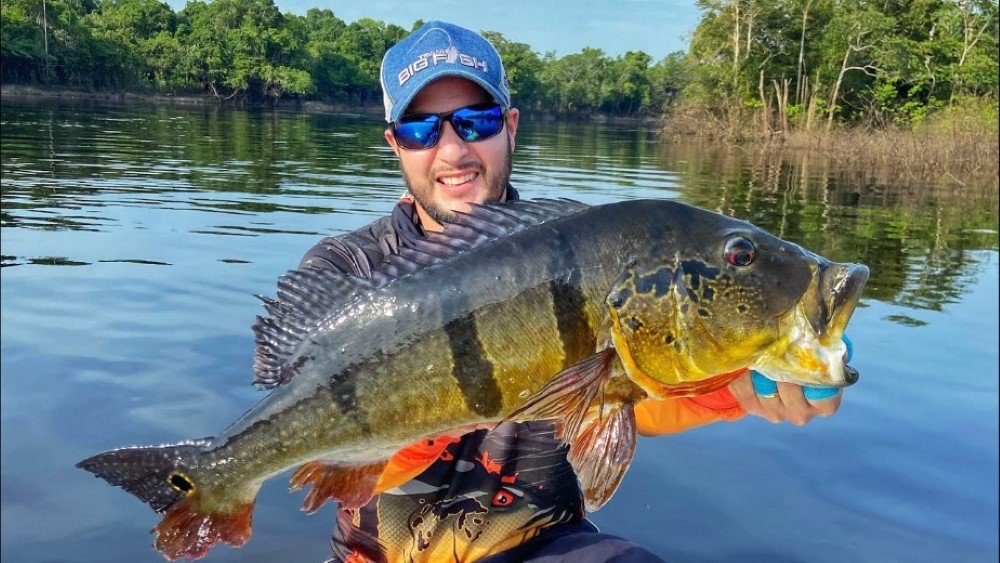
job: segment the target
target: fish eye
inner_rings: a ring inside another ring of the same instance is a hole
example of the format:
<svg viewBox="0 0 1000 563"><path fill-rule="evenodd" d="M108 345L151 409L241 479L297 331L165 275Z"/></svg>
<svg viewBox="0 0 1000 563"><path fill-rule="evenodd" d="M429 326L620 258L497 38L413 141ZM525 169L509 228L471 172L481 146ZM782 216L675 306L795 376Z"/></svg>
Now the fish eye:
<svg viewBox="0 0 1000 563"><path fill-rule="evenodd" d="M744 237L735 237L727 241L725 248L725 257L727 262L731 265L741 267L749 266L755 260L757 250L753 242Z"/></svg>

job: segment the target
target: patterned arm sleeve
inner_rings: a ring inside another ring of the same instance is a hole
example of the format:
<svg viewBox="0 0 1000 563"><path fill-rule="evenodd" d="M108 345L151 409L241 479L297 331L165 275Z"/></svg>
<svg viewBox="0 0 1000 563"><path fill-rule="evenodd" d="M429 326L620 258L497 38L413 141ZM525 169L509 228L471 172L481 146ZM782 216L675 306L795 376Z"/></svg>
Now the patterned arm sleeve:
<svg viewBox="0 0 1000 563"><path fill-rule="evenodd" d="M389 217L384 217L354 232L334 237L326 237L310 249L301 260L299 268L314 268L335 270L344 273L370 277L372 268L382 262L387 254L398 252L398 244Z"/></svg>

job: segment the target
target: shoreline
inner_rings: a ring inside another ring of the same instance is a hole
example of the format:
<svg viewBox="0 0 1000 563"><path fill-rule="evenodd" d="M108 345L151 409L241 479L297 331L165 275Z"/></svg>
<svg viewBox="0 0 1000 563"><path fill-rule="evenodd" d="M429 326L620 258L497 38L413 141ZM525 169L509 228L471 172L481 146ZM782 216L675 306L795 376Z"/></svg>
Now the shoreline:
<svg viewBox="0 0 1000 563"><path fill-rule="evenodd" d="M876 131L841 129L808 132L794 131L781 135L733 142L703 134L698 128L673 128L669 119L660 117L592 115L586 118L554 115L536 111L522 111L522 116L541 124L568 123L585 123L658 129L662 140L668 143L702 144L760 154L814 154L848 166L873 169L899 166L912 176L947 177L958 183L984 177L999 185L996 151L1000 149L1000 139L974 127L969 130L909 130L891 129ZM230 109L260 109L382 119L383 109L381 105L360 106L307 100L286 99L266 108L242 108L220 103L210 95L49 89L15 84L0 84L0 96L4 102L45 100L72 103L100 103L125 107L141 105Z"/></svg>
<svg viewBox="0 0 1000 563"><path fill-rule="evenodd" d="M384 113L383 105L360 106L340 103L330 103L312 100L282 99L272 106L239 107L220 103L210 95L133 92L123 91L95 91L64 89L49 89L17 84L0 84L0 98L32 101L40 99L73 102L98 102L126 106L134 104L147 104L188 107L216 107L230 109L270 109L319 113L368 116L382 118ZM583 117L549 115L539 111L521 110L522 116L527 115L533 120L542 123L592 123L616 125L641 125L658 128L663 124L662 118L649 116L615 116L600 114Z"/></svg>
<svg viewBox="0 0 1000 563"><path fill-rule="evenodd" d="M80 102L98 102L126 106L136 104L147 104L188 107L216 107L230 109L259 109L255 107L241 107L222 104L209 95L134 92L124 91L96 91L61 89L48 89L16 84L0 84L0 97L4 100L25 100L32 101L40 99L59 101ZM259 108L322 113L334 113L350 115L382 116L383 108L379 105L361 106L346 104L333 104L311 100L300 100L286 99L278 101L274 106L263 106Z"/></svg>

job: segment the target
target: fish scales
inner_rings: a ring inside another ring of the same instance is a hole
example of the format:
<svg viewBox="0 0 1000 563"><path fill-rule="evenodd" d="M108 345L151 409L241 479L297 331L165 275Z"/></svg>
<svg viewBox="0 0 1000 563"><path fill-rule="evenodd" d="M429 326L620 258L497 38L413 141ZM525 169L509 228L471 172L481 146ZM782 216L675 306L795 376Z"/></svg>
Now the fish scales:
<svg viewBox="0 0 1000 563"><path fill-rule="evenodd" d="M216 438L187 445L113 450L78 464L168 513L157 527L157 545L167 556L199 556L217 540L240 546L247 539L254 495L264 479L301 464L292 484L314 486L305 504L311 512L329 497L361 506L370 496L387 457L415 440L511 419L556 419L585 492L587 509L596 509L610 498L628 466L636 438L631 404L643 398L700 394L728 384L738 369L766 366L768 375L799 384L847 385L858 377L843 361L842 331L855 307L868 273L864 266L834 263L740 221L674 202L641 200L589 208L575 202L538 201L479 207L413 249L405 249L369 282L312 271L290 273L279 287L279 299L265 302L271 316L254 326L258 336L257 377L262 384L282 383ZM184 527L201 521L214 535Z"/></svg>
<svg viewBox="0 0 1000 563"><path fill-rule="evenodd" d="M447 430L460 414L462 424L502 418L546 381L548 373L557 372L595 351L595 320L610 277L605 275L604 283L593 283L590 299L584 295L585 287L580 284L582 267L565 251L568 241L563 239L561 248L552 245L552 229L574 230L574 223L554 222L550 230L525 231L456 257L424 281L415 273L413 282L397 288L393 302L414 303L429 292L423 283L435 283L433 297L420 304L418 311L429 310L430 325L441 325L406 343L392 343L398 351L378 363L370 377L365 377L358 390L371 397L372 413L389 428L403 421L411 433L416 425L419 431L431 433ZM409 307L403 312L398 326L404 327L422 324ZM455 388L447 384L450 377L466 402L463 409L452 403ZM408 409L384 400L387 395L404 402ZM441 332L447 335L448 351L443 354ZM450 286L441 288L439 279L455 280ZM603 272L606 260L591 260L591 268L600 263ZM537 250L529 256L522 251L526 246ZM578 236L576 244L582 245L586 239ZM392 335L380 333L381 342ZM378 341L368 334L362 340ZM462 331L453 330L456 325L462 325Z"/></svg>
<svg viewBox="0 0 1000 563"><path fill-rule="evenodd" d="M596 320L614 268L606 267L611 256L593 256L595 232L605 226L557 220L546 229L528 230L472 249L426 271L422 271L370 292L341 315L354 321L347 336L336 330L318 333L301 352L296 385L283 385L213 442L213 459L243 458L256 460L244 469L261 481L297 463L318 455L347 461L374 448L392 449L404 444L387 440L392 431L435 433L460 425L499 419L543 385L547 373L555 373L594 351ZM510 346L513 334L526 334L531 341L550 340L546 346ZM263 427L280 439L281 447L267 447L267 440L242 438L259 433ZM589 245L590 264L577 264L576 253ZM382 440L356 441L376 428ZM486 340L478 336L480 323L488 325ZM440 279L456 280L450 287L440 288ZM326 335L337 335L338 346L325 341ZM350 442L352 452L335 446ZM458 323L468 325L462 330L453 330Z"/></svg>

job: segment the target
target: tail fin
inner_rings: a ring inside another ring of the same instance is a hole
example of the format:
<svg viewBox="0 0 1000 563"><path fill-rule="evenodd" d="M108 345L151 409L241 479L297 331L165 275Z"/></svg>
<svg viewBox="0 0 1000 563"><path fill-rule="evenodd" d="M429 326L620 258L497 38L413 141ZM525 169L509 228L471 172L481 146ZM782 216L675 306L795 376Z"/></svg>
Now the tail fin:
<svg viewBox="0 0 1000 563"><path fill-rule="evenodd" d="M151 447L132 447L113 450L93 456L77 463L76 467L86 470L103 479L112 485L120 487L151 506L156 511L162 513L189 495L191 484L186 469L192 466L198 455L208 443L206 439L170 445Z"/></svg>
<svg viewBox="0 0 1000 563"><path fill-rule="evenodd" d="M221 541L235 547L242 546L250 537L254 496L259 486L223 489L217 483L212 487L202 487L195 473L198 456L208 444L208 439L163 446L125 448L105 452L79 462L77 466L134 495L165 516L152 532L156 535L155 546L169 559L183 558L200 559L216 543Z"/></svg>

